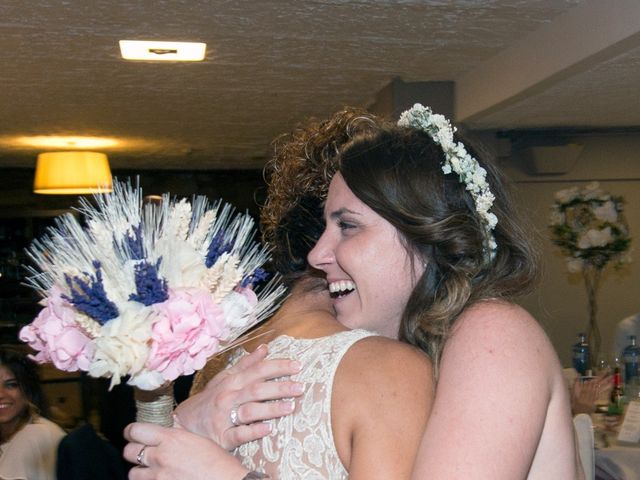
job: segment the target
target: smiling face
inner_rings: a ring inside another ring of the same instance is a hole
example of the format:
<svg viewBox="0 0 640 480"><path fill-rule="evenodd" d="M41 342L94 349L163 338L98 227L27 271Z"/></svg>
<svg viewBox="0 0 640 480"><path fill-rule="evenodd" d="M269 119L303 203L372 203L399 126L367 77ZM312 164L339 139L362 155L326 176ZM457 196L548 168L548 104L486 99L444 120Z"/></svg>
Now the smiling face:
<svg viewBox="0 0 640 480"><path fill-rule="evenodd" d="M0 432L2 432L2 438L7 438L15 431L28 407L28 402L14 374L8 368L0 365Z"/></svg>
<svg viewBox="0 0 640 480"><path fill-rule="evenodd" d="M309 255L308 260L312 266L325 272L334 301L338 321L349 328L363 328L396 339L401 317L414 285L425 268L421 265L413 267L411 259L396 230L392 225L355 196L340 174L336 174L331 183L325 207L326 228L318 242Z"/></svg>

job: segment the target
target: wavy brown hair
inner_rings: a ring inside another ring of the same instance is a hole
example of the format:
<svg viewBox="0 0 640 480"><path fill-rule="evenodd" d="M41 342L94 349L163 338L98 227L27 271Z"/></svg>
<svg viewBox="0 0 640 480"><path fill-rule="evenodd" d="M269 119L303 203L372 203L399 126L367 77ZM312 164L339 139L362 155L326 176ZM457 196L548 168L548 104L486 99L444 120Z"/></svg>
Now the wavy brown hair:
<svg viewBox="0 0 640 480"><path fill-rule="evenodd" d="M272 246L272 263L274 269L284 275L288 284L308 269L306 257L317 241L324 228L322 209L331 179L338 168L337 156L340 149L356 135L375 130L380 119L360 108L346 107L323 121L311 120L295 129L292 133L280 136L274 142L274 154L265 167L264 173L267 184L267 199L261 210L260 220L263 240Z"/></svg>
<svg viewBox="0 0 640 480"><path fill-rule="evenodd" d="M410 296L400 324L399 338L420 348L431 357L437 372L442 349L453 324L464 310L480 300L492 298L509 298L529 291L537 277L537 254L529 242L529 237L519 223L505 180L491 162L478 156L471 148L466 148L487 171L487 181L496 198L492 210L499 220L494 232L497 248L495 257L489 260L484 249L484 227L477 213L474 201L456 173L445 175L442 170L445 154L427 133L414 129L387 125L357 138L341 152L340 171L347 184L356 196L396 228L412 258L424 262L426 269Z"/></svg>

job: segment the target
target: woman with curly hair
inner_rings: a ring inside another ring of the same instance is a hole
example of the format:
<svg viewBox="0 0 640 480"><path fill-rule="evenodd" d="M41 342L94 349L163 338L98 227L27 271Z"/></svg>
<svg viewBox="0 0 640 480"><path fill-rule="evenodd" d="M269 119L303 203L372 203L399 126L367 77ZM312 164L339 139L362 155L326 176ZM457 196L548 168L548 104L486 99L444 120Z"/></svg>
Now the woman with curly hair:
<svg viewBox="0 0 640 480"><path fill-rule="evenodd" d="M6 347L0 347L0 479L55 480L57 447L65 433L60 427L45 418L47 410L35 364L23 354Z"/></svg>
<svg viewBox="0 0 640 480"><path fill-rule="evenodd" d="M356 132L365 131L375 125L374 117L359 111L345 110L327 121L298 130L292 136L278 139L274 160L267 167L269 188L267 202L261 213L264 237L273 247L273 267L283 275L292 292L277 313L259 330L261 337L243 345L234 355L234 366L216 376L201 393L184 402L176 412L180 424L205 438L183 430L138 424L130 425L124 434L132 441L125 449L125 458L141 464L130 472L130 479L157 478L201 478L206 471L217 478L232 479L278 478L283 479L405 478L409 476L429 411L433 390L430 362L418 349L361 329L348 329L335 320L326 281L309 270L306 258L323 229L322 204L328 184L330 165L338 150ZM399 272L398 278L407 285L415 281L415 275L407 270ZM300 396L293 402L263 402L281 396ZM407 254L397 244L395 259L407 263ZM291 381L266 381L292 373ZM217 445L229 449L235 447L235 459ZM289 358L297 360L300 366L291 368ZM277 420L261 420L285 414ZM258 343L267 342L267 347L258 347ZM268 359L281 359L262 361L268 350Z"/></svg>

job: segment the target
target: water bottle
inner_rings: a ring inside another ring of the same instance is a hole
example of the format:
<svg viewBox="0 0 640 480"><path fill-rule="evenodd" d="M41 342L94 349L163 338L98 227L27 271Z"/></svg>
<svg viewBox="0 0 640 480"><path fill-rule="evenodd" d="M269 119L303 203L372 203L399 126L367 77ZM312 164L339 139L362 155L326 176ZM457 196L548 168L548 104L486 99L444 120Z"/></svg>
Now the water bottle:
<svg viewBox="0 0 640 480"><path fill-rule="evenodd" d="M630 335L629 340L630 344L623 350L623 355L625 371L625 379L626 393L630 400L637 399L640 387L640 371L639 367L640 357L640 347L636 344L636 335Z"/></svg>
<svg viewBox="0 0 640 480"><path fill-rule="evenodd" d="M585 376L587 372L590 368L590 353L589 346L586 340L586 335L583 333L579 333L578 336L579 341L574 345L572 350L573 354L573 367L581 376Z"/></svg>

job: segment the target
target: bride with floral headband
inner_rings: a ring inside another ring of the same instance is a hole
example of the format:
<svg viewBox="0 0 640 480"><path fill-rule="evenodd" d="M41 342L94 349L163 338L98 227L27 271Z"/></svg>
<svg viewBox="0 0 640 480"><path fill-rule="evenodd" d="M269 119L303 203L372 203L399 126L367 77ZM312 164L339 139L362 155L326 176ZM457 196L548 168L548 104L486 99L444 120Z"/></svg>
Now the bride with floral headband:
<svg viewBox="0 0 640 480"><path fill-rule="evenodd" d="M537 321L509 299L531 290L536 278L536 257L506 192L506 184L494 168L457 139L447 119L418 104L402 115L399 126L385 126L358 136L341 151L336 164L329 161L323 173L332 176L324 211L326 228L308 258L311 265L324 272L338 321L350 328L364 328L417 346L431 357L437 383L435 399L413 469L412 478L570 479L583 477L575 449L568 394L555 351ZM287 371L261 361L257 354L234 376L241 392L234 396L243 401L230 409L240 414L240 423L227 438L242 439L248 422L253 434L259 431L251 421L268 417L261 402L271 382L262 381ZM214 380L188 411L176 411L184 427L214 436L221 422L197 420L209 417L207 407L220 406L230 389ZM167 430L128 428L129 439L153 441L156 446L171 437ZM212 474L221 472L226 460L222 455L208 455ZM394 240L407 255L403 261L391 247ZM149 462L175 463L177 459L157 456ZM395 407L409 416L419 415L398 402ZM269 402L270 414L283 402ZM284 396L292 395L293 383L286 386ZM280 398L272 390L268 399ZM359 478L358 472L350 472L350 478ZM218 478L243 478L240 474ZM261 478L251 473L244 478Z"/></svg>

